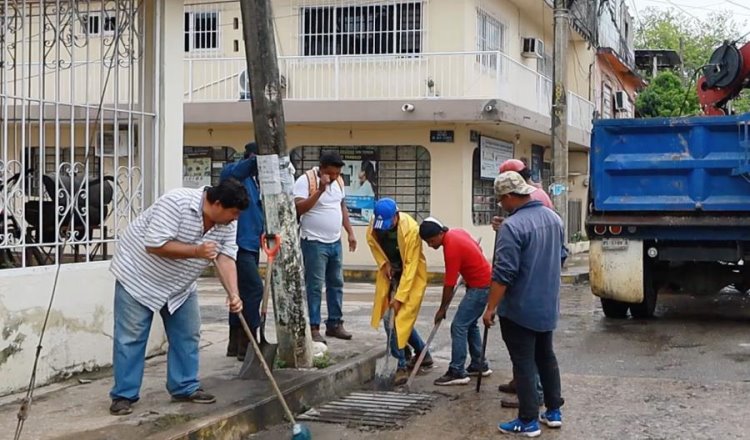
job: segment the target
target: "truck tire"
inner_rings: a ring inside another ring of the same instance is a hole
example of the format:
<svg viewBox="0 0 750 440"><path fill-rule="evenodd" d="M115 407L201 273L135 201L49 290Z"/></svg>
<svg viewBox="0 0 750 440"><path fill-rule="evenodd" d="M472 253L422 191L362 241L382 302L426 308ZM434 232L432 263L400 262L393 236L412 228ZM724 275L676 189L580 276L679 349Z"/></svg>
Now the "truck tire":
<svg viewBox="0 0 750 440"><path fill-rule="evenodd" d="M623 319L627 318L627 312L630 304L623 302L605 298L601 298L601 303L604 314L607 318L618 319Z"/></svg>
<svg viewBox="0 0 750 440"><path fill-rule="evenodd" d="M642 302L637 304L630 304L630 312L633 318L638 319L650 319L654 317L655 308L656 306L658 288L652 283L647 283L644 287L644 298Z"/></svg>

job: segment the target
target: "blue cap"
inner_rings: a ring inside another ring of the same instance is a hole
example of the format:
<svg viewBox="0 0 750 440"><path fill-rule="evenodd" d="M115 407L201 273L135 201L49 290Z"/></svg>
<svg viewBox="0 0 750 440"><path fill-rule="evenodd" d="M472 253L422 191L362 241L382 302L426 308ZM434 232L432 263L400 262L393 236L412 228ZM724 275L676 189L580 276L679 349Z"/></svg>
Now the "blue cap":
<svg viewBox="0 0 750 440"><path fill-rule="evenodd" d="M374 218L373 228L377 230L388 230L392 228L393 219L398 211L396 203L392 198L382 198L375 203L374 212L375 220Z"/></svg>

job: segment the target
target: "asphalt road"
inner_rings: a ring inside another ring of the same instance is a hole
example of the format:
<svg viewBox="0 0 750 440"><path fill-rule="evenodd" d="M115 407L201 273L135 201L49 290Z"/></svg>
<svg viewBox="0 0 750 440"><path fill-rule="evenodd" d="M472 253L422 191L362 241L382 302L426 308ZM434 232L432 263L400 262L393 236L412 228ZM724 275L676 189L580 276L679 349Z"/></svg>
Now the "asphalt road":
<svg viewBox="0 0 750 440"><path fill-rule="evenodd" d="M560 324L555 338L556 350L563 378L564 426L559 430L543 429L543 437L561 439L731 439L750 438L744 421L750 419L746 398L750 390L750 296L728 291L713 297L694 297L683 295L661 295L656 319L646 321L606 319L597 300L584 285L563 287ZM446 370L450 354L449 325L444 325L433 344L433 356L439 365L430 374L419 378L414 391L438 395L434 408L425 414L408 420L401 429L381 431L332 424L308 423L316 440L359 439L455 439L504 437L496 429L497 423L516 417L514 410L502 409L497 385L510 379L510 363L497 326L490 331L487 356L495 373L484 380L481 394L474 393L474 381L470 386L436 387L431 382ZM360 338L383 338L379 332L368 327L372 287L366 284L347 285L345 297L346 326L355 334L354 344ZM417 328L426 336L439 301L439 288L429 288ZM290 427L280 426L275 429L251 436L252 440L288 439Z"/></svg>

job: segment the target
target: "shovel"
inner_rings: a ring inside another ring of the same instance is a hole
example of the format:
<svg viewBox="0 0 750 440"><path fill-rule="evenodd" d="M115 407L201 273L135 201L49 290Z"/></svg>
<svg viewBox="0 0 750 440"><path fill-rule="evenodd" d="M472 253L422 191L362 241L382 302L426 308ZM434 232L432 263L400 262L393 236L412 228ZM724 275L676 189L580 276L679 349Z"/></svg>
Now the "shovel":
<svg viewBox="0 0 750 440"><path fill-rule="evenodd" d="M395 317L393 313L393 309L390 306L391 297L395 289L396 284L392 279L388 296L389 306L384 316L384 320L387 328L387 345L385 355L376 361L375 375L374 380L374 388L378 391L384 391L389 390L393 387L393 383L395 378L396 368L395 364L391 365L390 361L392 357L390 352L392 333L393 335Z"/></svg>
<svg viewBox="0 0 750 440"><path fill-rule="evenodd" d="M267 341L265 335L265 328L267 313L268 302L271 288L273 264L280 249L281 241L281 235L269 235L263 234L261 238L261 245L263 250L267 257L267 261L263 296L261 308L260 325L260 342L258 345L266 364L272 369L275 364L278 344L272 344ZM245 359L239 373L240 379L259 379L263 377L263 372L259 365L259 361L254 350L247 350L248 354ZM269 241L274 241L273 247L268 246Z"/></svg>

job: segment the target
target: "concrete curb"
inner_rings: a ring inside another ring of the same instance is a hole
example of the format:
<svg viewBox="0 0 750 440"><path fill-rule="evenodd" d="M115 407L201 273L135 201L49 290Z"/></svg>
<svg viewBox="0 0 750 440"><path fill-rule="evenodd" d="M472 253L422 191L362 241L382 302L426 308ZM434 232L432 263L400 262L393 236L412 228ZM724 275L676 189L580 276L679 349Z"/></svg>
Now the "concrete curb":
<svg viewBox="0 0 750 440"><path fill-rule="evenodd" d="M279 385L292 412L298 414L340 395L369 381L374 377L376 360L385 354L385 348L373 348L368 351L341 363L325 369L318 374L306 375ZM269 386L269 396L258 402L246 405L221 414L213 414L169 430L151 435L147 439L160 440L194 440L215 439L240 440L251 434L282 423L289 423L284 420L282 407Z"/></svg>

